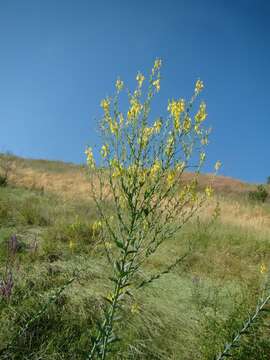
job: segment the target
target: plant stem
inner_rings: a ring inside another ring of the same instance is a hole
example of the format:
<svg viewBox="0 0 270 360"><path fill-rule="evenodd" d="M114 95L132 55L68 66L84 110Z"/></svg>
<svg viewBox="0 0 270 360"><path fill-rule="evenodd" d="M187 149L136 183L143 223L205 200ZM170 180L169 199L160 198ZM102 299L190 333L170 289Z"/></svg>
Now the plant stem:
<svg viewBox="0 0 270 360"><path fill-rule="evenodd" d="M258 304L254 313L246 322L244 322L242 329L237 333L231 342L225 345L223 352L218 355L215 359L216 360L221 360L225 358L226 357L231 356L230 352L237 346L237 344L240 340L242 335L246 334L248 330L251 326L257 319L261 311L265 310L265 306L267 305L270 300L270 294L259 304Z"/></svg>

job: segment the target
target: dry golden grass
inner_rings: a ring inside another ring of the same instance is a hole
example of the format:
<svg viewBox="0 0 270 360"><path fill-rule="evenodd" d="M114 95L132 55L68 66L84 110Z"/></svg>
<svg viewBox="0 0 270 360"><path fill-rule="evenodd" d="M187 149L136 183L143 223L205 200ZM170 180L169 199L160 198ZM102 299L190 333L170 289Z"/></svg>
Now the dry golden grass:
<svg viewBox="0 0 270 360"><path fill-rule="evenodd" d="M69 197L85 197L89 190L89 183L86 178L86 174L82 172L77 171L73 171L68 173L62 173L58 174L52 173L46 173L29 168L25 168L21 169L17 168L15 173L11 177L11 181L17 185L31 188L42 189L46 191L55 192L62 195Z"/></svg>
<svg viewBox="0 0 270 360"><path fill-rule="evenodd" d="M260 234L270 235L270 217L269 212L265 208L260 205L256 204L252 205L245 202L240 202L236 200L231 199L227 199L223 196L218 198L219 204L220 204L221 214L220 221L224 224L236 225L244 229L248 229L255 230L260 232ZM215 197L209 202L208 206L204 207L201 214L202 218L208 218L213 212L216 205L217 198Z"/></svg>
<svg viewBox="0 0 270 360"><path fill-rule="evenodd" d="M14 158L14 165L12 173L10 175L10 180L14 185L35 189L42 189L45 191L56 193L66 198L90 199L90 185L85 168L79 166L62 163L44 161L40 160L26 160L18 158ZM210 173L205 175L201 174L199 177L199 185L203 188L212 181L215 191L219 196L219 200L222 214L221 219L222 223L235 225L246 228L263 231L270 235L270 217L268 212L260 205L250 205L233 198L233 196L227 197L227 195L242 195L255 188L255 186L228 177L220 176L213 177ZM208 217L213 211L216 204L215 197L202 212L202 217ZM192 178L193 174L187 172L184 176L184 180L188 181Z"/></svg>
<svg viewBox="0 0 270 360"><path fill-rule="evenodd" d="M49 161L41 160L26 160L18 158L14 158L14 169L11 174L11 181L17 185L34 188L44 188L44 190L56 192L68 196L85 196L89 188L89 182L87 179L85 170L82 166L78 166L71 164L66 164L59 162L50 162L54 164L53 171L51 170L52 166L48 166ZM230 193L244 193L255 187L251 185L228 177L220 176L215 177L214 180L212 174L199 175L199 184L203 187L213 180L213 186L217 192ZM184 180L189 180L193 177L193 173L186 173L184 176ZM57 169L57 164L59 164L59 169Z"/></svg>

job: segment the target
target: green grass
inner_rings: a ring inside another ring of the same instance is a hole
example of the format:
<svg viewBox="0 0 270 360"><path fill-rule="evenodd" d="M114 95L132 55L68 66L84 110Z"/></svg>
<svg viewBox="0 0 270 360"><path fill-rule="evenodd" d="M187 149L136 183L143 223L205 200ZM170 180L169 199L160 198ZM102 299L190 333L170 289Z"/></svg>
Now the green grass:
<svg viewBox="0 0 270 360"><path fill-rule="evenodd" d="M91 346L90 334L94 331L96 322L100 318L104 304L103 296L111 290L108 275L111 271L92 231L91 225L96 218L95 208L89 202L76 200L64 201L55 195L13 187L0 188L0 250L1 274L4 272L7 242L12 234L16 234L20 245L14 268L14 290L9 302L0 299L0 350L11 342L12 346L9 350L8 359L85 359ZM264 279L259 270L261 262L270 263L270 241L266 233L234 225L218 223L208 228L195 222L189 225L151 258L137 277L138 283L163 269L191 247L192 251L172 272L139 289L133 289L133 296L128 299L123 312L124 321L118 325L122 340L117 346L113 359L175 359L179 360L212 359L248 315L248 311L255 307ZM269 329L269 318L265 320L267 327L258 327L244 339L234 358L240 360L248 359L255 360L269 359L270 354ZM36 319L22 336L18 337L18 333L48 300L51 295L78 271L78 279L66 288L59 298L47 308L46 312ZM263 204L264 212L269 212L269 204ZM135 303L138 309L134 314L130 310ZM254 205L247 203L251 210Z"/></svg>

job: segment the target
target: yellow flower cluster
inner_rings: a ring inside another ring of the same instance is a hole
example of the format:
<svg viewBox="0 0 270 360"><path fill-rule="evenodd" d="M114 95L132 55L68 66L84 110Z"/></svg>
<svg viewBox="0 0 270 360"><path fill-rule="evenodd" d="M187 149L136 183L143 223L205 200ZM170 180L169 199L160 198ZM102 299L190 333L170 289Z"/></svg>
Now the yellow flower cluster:
<svg viewBox="0 0 270 360"><path fill-rule="evenodd" d="M161 120L158 120L154 122L153 127L155 133L158 134L160 132L162 125L162 124Z"/></svg>
<svg viewBox="0 0 270 360"><path fill-rule="evenodd" d="M135 164L130 165L127 169L127 175L131 178L133 178L134 174L135 175L137 168Z"/></svg>
<svg viewBox="0 0 270 360"><path fill-rule="evenodd" d="M92 149L93 148L89 147L85 150L85 152L87 159L87 163L90 168L95 168L95 162L93 154Z"/></svg>
<svg viewBox="0 0 270 360"><path fill-rule="evenodd" d="M127 117L129 121L132 119L136 118L138 116L142 109L142 106L136 98L132 98L130 102L131 106L129 110L128 109Z"/></svg>
<svg viewBox="0 0 270 360"><path fill-rule="evenodd" d="M108 156L109 152L109 148L108 144L106 144L102 146L101 149L101 155L104 159L105 158Z"/></svg>
<svg viewBox="0 0 270 360"><path fill-rule="evenodd" d="M138 174L139 183L143 184L147 181L146 180L148 174L148 170L144 168L140 168L142 169L139 169Z"/></svg>
<svg viewBox="0 0 270 360"><path fill-rule="evenodd" d="M203 145L207 145L208 143L208 139L209 138L205 137L201 139L201 144Z"/></svg>
<svg viewBox="0 0 270 360"><path fill-rule="evenodd" d="M145 77L139 72L136 77L136 79L138 83L139 88L141 88L145 79Z"/></svg>
<svg viewBox="0 0 270 360"><path fill-rule="evenodd" d="M215 165L214 167L217 172L220 168L222 164L221 165L221 161L218 160Z"/></svg>
<svg viewBox="0 0 270 360"><path fill-rule="evenodd" d="M265 264L263 262L260 267L260 272L261 274L265 274L267 272L267 268Z"/></svg>
<svg viewBox="0 0 270 360"><path fill-rule="evenodd" d="M145 148L146 147L148 143L150 138L152 135L154 131L154 128L149 127L145 127L142 131L142 135L140 141L140 145L141 143L142 148Z"/></svg>
<svg viewBox="0 0 270 360"><path fill-rule="evenodd" d="M207 186L205 189L205 195L206 193L207 197L211 197L212 196L214 191L212 187L211 186Z"/></svg>
<svg viewBox="0 0 270 360"><path fill-rule="evenodd" d="M191 118L188 116L186 116L183 122L183 126L181 127L183 127L183 131L186 133L188 133L191 127Z"/></svg>
<svg viewBox="0 0 270 360"><path fill-rule="evenodd" d="M154 72L159 70L161 67L162 63L161 59L156 59L154 63L154 66L152 71Z"/></svg>
<svg viewBox="0 0 270 360"><path fill-rule="evenodd" d="M197 184L197 180L195 179L190 183L185 185L183 189L183 190L180 191L179 196L179 201L183 203L187 201L187 200L191 201L191 205L197 201L198 199Z"/></svg>
<svg viewBox="0 0 270 360"><path fill-rule="evenodd" d="M169 102L167 110L171 115L173 118L174 122L174 126L176 130L179 130L180 128L180 117L181 113L185 111L185 101L184 99L180 99L177 101L178 100L173 100L170 102Z"/></svg>
<svg viewBox="0 0 270 360"><path fill-rule="evenodd" d="M175 141L173 136L171 135L170 135L167 140L167 142L165 150L165 154L169 157L172 155L174 143Z"/></svg>
<svg viewBox="0 0 270 360"><path fill-rule="evenodd" d="M194 125L194 130L196 133L196 134L200 135L202 132L200 128L200 124L198 123Z"/></svg>
<svg viewBox="0 0 270 360"><path fill-rule="evenodd" d="M195 116L195 118L196 122L200 123L205 120L207 116L206 109L206 105L203 101L200 105L199 110Z"/></svg>
<svg viewBox="0 0 270 360"><path fill-rule="evenodd" d="M106 248L107 249L111 249L112 248L112 244L110 242L106 241L104 244Z"/></svg>
<svg viewBox="0 0 270 360"><path fill-rule="evenodd" d="M122 80L118 79L117 78L115 85L116 88L119 93L123 88L124 86L124 82Z"/></svg>
<svg viewBox="0 0 270 360"><path fill-rule="evenodd" d="M200 163L203 163L205 160L206 156L205 152L201 152L200 155Z"/></svg>
<svg viewBox="0 0 270 360"><path fill-rule="evenodd" d="M106 116L109 115L110 107L110 99L108 98L104 99L103 99L100 104L101 108L103 109Z"/></svg>
<svg viewBox="0 0 270 360"><path fill-rule="evenodd" d="M181 173L185 167L185 165L186 165L184 161L177 163L175 167L175 171L178 172L180 172Z"/></svg>
<svg viewBox="0 0 270 360"><path fill-rule="evenodd" d="M157 80L153 81L153 85L156 89L157 92L159 92L160 88L160 79L155 79Z"/></svg>
<svg viewBox="0 0 270 360"><path fill-rule="evenodd" d="M155 177L159 172L161 169L161 164L159 160L155 160L155 162L154 163L150 169L150 175L151 177Z"/></svg>
<svg viewBox="0 0 270 360"><path fill-rule="evenodd" d="M111 119L109 120L109 124L110 132L113 134L117 134L118 132L118 123L115 121Z"/></svg>
<svg viewBox="0 0 270 360"><path fill-rule="evenodd" d="M117 178L121 176L123 173L123 166L115 159L114 159L110 161L110 165L112 169L112 176L113 178Z"/></svg>
<svg viewBox="0 0 270 360"><path fill-rule="evenodd" d="M119 126L116 120L113 120L110 115L110 103L111 103L109 98L106 98L101 101L100 105L104 111L106 123L109 125L110 132L113 134L117 134L118 132L118 128ZM121 80L117 80L116 84L118 84L119 88L120 89L122 85L118 82L121 82ZM119 120L120 122L120 117Z"/></svg>
<svg viewBox="0 0 270 360"><path fill-rule="evenodd" d="M172 171L170 171L167 176L167 183L170 188L174 183L175 181L175 173Z"/></svg>
<svg viewBox="0 0 270 360"><path fill-rule="evenodd" d="M203 81L202 81L199 79L198 79L195 85L195 93L197 94L202 91L202 90L204 87Z"/></svg>

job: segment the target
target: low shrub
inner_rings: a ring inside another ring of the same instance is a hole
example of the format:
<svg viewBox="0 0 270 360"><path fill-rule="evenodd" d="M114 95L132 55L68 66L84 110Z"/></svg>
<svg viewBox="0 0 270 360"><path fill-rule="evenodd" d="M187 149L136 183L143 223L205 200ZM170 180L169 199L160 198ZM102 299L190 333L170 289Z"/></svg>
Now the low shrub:
<svg viewBox="0 0 270 360"><path fill-rule="evenodd" d="M252 191L251 190L248 194L249 199L253 201L264 202L265 202L268 196L268 192L267 191L263 185L258 185L256 190Z"/></svg>
<svg viewBox="0 0 270 360"><path fill-rule="evenodd" d="M0 186L3 187L7 186L7 177L3 175L0 175Z"/></svg>

